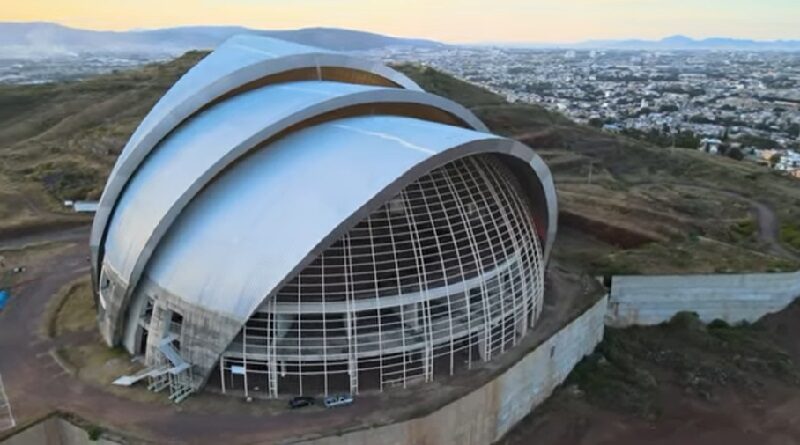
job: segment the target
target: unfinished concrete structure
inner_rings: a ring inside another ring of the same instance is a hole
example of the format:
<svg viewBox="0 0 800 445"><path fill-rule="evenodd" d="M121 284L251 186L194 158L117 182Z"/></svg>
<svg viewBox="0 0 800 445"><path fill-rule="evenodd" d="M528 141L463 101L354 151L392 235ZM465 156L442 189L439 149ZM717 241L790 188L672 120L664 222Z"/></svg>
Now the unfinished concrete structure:
<svg viewBox="0 0 800 445"><path fill-rule="evenodd" d="M491 134L475 116L457 104L425 92L400 73L383 66L339 54L265 38L235 36L190 70L157 104L132 137L113 170L100 203L91 238L93 274L102 333L109 345L122 345L133 354L144 354L149 369L127 381L148 377L152 389L170 388L171 397L178 401L213 378L222 390L238 389L270 396L345 392L401 386L455 373L476 361L487 361L513 347L535 322L541 308L545 265L556 232L556 197L549 170L529 146Z"/></svg>

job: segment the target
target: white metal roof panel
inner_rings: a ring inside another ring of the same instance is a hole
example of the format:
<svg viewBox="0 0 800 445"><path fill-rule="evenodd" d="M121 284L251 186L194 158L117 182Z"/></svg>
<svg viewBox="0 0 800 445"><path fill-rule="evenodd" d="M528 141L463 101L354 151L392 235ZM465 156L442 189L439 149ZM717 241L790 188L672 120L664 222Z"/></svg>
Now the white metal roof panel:
<svg viewBox="0 0 800 445"><path fill-rule="evenodd" d="M395 117L362 117L337 120L302 130L250 155L245 162L238 163L226 171L187 207L170 229L152 259L147 274L160 287L196 305L245 320L272 291L320 244L368 203L418 165L449 150L477 140L502 139L492 135L415 119Z"/></svg>

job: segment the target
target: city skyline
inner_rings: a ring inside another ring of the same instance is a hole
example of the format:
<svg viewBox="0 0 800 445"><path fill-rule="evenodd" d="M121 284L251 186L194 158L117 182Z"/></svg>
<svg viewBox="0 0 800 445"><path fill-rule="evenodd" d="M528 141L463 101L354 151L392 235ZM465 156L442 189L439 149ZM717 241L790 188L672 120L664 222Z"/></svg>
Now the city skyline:
<svg viewBox="0 0 800 445"><path fill-rule="evenodd" d="M505 0L490 3L483 0L444 0L437 2L424 2L420 0L373 2L366 0L338 0L334 9L328 0L233 0L226 2L218 0L175 0L168 5L152 0L133 2L86 0L79 2L61 2L54 0L34 0L7 5L0 14L0 22L48 21L79 28L105 30L126 30L198 25L237 25L262 29L288 29L318 26L355 29L403 37L427 38L448 43L567 43L598 39L657 39L676 34L687 35L695 38L726 37L762 40L799 39L800 34L796 17L800 16L800 3L792 0L768 0L757 2L750 0L710 0L700 3L687 0L676 0L667 4L653 0L565 0L558 2L538 0L529 1Z"/></svg>

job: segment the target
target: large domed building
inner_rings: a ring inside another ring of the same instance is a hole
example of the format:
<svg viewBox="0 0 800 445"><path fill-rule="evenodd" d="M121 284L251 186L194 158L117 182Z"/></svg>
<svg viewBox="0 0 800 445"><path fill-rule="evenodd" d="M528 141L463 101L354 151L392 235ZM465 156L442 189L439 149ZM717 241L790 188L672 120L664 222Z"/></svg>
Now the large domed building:
<svg viewBox="0 0 800 445"><path fill-rule="evenodd" d="M536 322L542 308L545 266L556 230L556 197L549 169L529 146L493 134L465 107L425 92L403 74L371 61L267 38L240 36L227 41L183 76L152 109L126 145L106 185L91 235L93 275L102 334L109 345L121 345L132 354L144 356L147 369L127 381L148 378L152 389L169 388L175 401L206 385L263 397L348 393L408 386L459 373L480 361L490 361L514 347Z"/></svg>

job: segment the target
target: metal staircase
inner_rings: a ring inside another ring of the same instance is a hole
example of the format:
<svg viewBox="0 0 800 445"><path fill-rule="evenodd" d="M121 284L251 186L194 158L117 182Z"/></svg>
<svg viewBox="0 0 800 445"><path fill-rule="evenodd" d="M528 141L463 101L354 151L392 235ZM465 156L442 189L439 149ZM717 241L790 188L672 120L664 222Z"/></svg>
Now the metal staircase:
<svg viewBox="0 0 800 445"><path fill-rule="evenodd" d="M156 392L169 388L169 399L178 404L195 391L191 364L185 361L175 347L174 343L178 337L173 334L164 338L158 345L159 354L156 365L147 368L135 374L118 378L112 383L123 386L130 386L144 379L148 380L148 390Z"/></svg>

